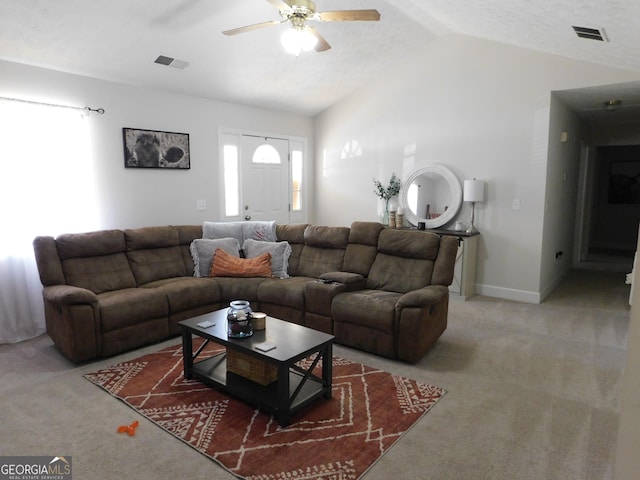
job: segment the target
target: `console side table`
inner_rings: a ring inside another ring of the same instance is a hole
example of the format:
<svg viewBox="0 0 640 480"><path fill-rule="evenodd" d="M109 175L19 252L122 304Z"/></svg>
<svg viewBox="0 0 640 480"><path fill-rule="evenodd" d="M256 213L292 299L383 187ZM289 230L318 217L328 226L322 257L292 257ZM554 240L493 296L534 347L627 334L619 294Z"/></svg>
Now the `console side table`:
<svg viewBox="0 0 640 480"><path fill-rule="evenodd" d="M449 287L450 294L459 296L466 299L475 295L476 264L479 232L469 233L462 231L443 229L429 229L425 231L437 234L443 236L454 236L458 238L458 248L455 265L453 282Z"/></svg>

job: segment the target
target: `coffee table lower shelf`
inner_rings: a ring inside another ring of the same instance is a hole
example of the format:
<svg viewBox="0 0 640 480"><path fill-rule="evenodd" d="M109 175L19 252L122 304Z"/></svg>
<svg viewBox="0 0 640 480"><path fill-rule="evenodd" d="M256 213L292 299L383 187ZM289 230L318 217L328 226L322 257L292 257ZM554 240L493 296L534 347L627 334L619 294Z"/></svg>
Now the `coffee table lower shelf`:
<svg viewBox="0 0 640 480"><path fill-rule="evenodd" d="M264 386L227 370L226 359L226 352L194 363L191 371L192 375L215 388L228 393L275 415L279 423L284 426L290 422L290 415L303 408L321 396L330 397L330 387L324 387L320 381L307 377L305 382L305 377L296 371L289 370L289 389L288 400L281 400L278 389L279 380ZM300 390L295 396L296 391L302 382Z"/></svg>

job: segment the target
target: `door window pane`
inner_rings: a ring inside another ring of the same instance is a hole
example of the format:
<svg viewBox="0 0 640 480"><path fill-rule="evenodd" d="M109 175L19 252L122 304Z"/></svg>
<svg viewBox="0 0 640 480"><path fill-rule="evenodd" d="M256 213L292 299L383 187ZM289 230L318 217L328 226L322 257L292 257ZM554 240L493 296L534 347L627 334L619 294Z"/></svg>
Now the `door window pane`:
<svg viewBox="0 0 640 480"><path fill-rule="evenodd" d="M267 144L263 144L258 147L255 151L252 158L252 163L267 164L280 164L281 160L280 156L275 148L271 145Z"/></svg>
<svg viewBox="0 0 640 480"><path fill-rule="evenodd" d="M292 198L292 210L297 211L302 210L302 190L303 162L302 151L296 150L291 152Z"/></svg>
<svg viewBox="0 0 640 480"><path fill-rule="evenodd" d="M240 212L239 209L239 168L238 147L235 145L225 145L223 150L224 162L224 174L225 196L225 215L229 217L238 216Z"/></svg>

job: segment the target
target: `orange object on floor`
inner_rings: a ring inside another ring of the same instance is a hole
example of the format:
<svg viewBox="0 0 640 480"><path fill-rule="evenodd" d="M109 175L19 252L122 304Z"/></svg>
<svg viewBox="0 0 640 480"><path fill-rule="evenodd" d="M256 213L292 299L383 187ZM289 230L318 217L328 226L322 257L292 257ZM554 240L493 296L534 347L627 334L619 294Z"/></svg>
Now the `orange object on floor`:
<svg viewBox="0 0 640 480"><path fill-rule="evenodd" d="M134 436L136 430L139 425L139 421L135 421L128 425L129 426L122 425L118 427L117 432L120 433L126 433L130 436Z"/></svg>

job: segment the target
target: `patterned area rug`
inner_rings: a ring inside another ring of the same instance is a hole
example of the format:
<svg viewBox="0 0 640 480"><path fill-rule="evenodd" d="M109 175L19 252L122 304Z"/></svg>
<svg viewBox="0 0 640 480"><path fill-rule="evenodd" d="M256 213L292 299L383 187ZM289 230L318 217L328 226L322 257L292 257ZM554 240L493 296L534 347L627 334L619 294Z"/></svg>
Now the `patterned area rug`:
<svg viewBox="0 0 640 480"><path fill-rule="evenodd" d="M289 479L306 480L325 478L341 480L358 479L410 428L437 403L446 392L442 388L411 380L338 357L333 358L333 393L331 399L320 399L294 416L289 427L281 428L272 416L262 412L241 401L215 390L196 380L183 379L181 344L92 373L86 374L85 378L107 391L165 430L215 461L237 477L255 480ZM221 348L208 346L198 359L209 356Z"/></svg>

